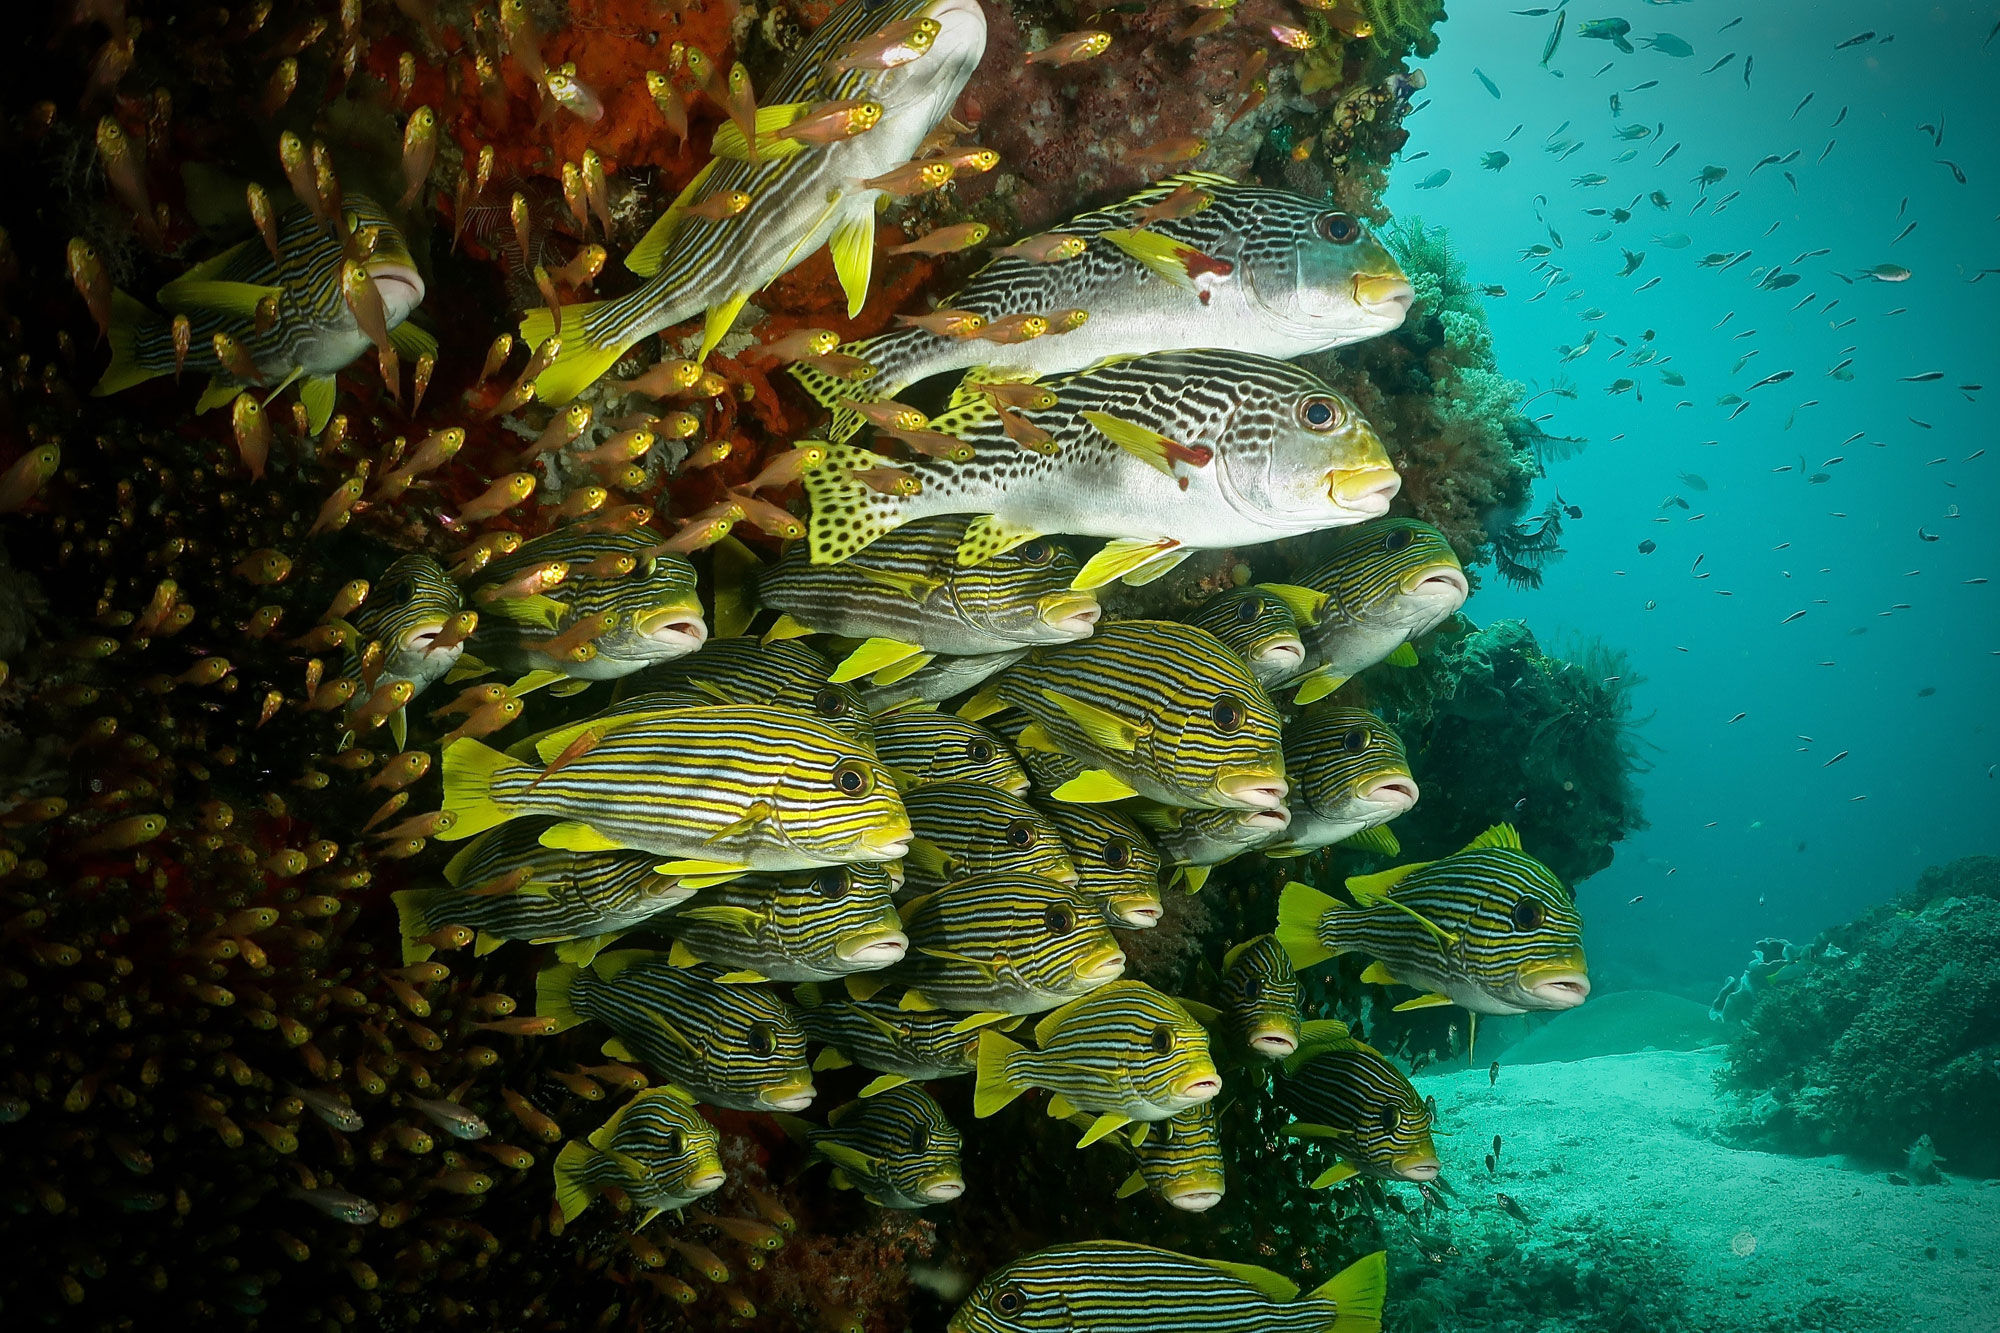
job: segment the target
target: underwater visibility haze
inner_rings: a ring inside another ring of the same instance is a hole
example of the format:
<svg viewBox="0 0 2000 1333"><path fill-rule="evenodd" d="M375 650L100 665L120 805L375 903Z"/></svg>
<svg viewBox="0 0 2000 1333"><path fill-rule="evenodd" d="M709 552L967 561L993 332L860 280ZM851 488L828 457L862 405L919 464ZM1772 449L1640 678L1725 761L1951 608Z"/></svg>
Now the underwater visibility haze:
<svg viewBox="0 0 2000 1333"><path fill-rule="evenodd" d="M70 0L22 19L0 111L0 976L0 1320L13 1329L770 1330L774 1333L1978 1333L2000 1301L2000 847L1995 847L1993 301L2000 292L2000 6L1686 0L1183 0L264 0L237 6Z"/></svg>

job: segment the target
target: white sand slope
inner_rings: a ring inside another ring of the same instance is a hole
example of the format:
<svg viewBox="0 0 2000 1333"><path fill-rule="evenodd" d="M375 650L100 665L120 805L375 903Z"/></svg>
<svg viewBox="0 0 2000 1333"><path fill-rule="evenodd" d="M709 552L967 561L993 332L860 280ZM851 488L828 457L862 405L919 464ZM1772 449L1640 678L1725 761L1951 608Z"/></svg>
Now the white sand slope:
<svg viewBox="0 0 2000 1333"><path fill-rule="evenodd" d="M1679 1250L1693 1293L1697 1327L1762 1327L1767 1317L1785 1328L1811 1302L1835 1300L1851 1314L1826 1326L1844 1331L1871 1326L1903 1333L1993 1333L2000 1328L2000 1183L1960 1179L1925 1187L1893 1185L1883 1172L1851 1168L1842 1157L1804 1158L1733 1149L1711 1136L1720 1110L1714 1083L1721 1050L1649 1051L1556 1063L1502 1066L1497 1084L1490 1085L1487 1067L1421 1075L1417 1088L1438 1101L1440 1151L1460 1208L1494 1208L1493 1191L1506 1191L1527 1211L1542 1238L1586 1217L1624 1229L1662 1232ZM1483 1161L1496 1133L1504 1139L1499 1172L1490 1182Z"/></svg>

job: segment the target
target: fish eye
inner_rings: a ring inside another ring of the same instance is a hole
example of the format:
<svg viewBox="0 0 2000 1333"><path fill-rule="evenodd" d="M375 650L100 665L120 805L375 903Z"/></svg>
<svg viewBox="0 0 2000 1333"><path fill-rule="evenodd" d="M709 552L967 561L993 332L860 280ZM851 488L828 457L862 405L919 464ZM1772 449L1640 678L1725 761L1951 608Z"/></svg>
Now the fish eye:
<svg viewBox="0 0 2000 1333"><path fill-rule="evenodd" d="M915 1153L921 1154L926 1152L930 1145L930 1133L928 1127L923 1125L919 1125L914 1128L911 1139L912 1149Z"/></svg>
<svg viewBox="0 0 2000 1333"><path fill-rule="evenodd" d="M1254 1001L1261 997L1263 990L1261 978L1251 977L1243 984L1243 994L1246 999Z"/></svg>
<svg viewBox="0 0 2000 1333"><path fill-rule="evenodd" d="M830 868L817 875L812 882L813 889L821 898L836 899L846 896L850 885L848 872L843 868Z"/></svg>
<svg viewBox="0 0 2000 1333"><path fill-rule="evenodd" d="M1170 1029L1164 1025L1160 1025L1153 1030L1149 1043L1150 1048L1155 1054L1164 1055L1169 1054L1173 1047L1173 1035Z"/></svg>
<svg viewBox="0 0 2000 1333"><path fill-rule="evenodd" d="M995 756L991 743L984 739L974 739L967 744L967 756L971 762L982 765L991 762Z"/></svg>
<svg viewBox="0 0 2000 1333"><path fill-rule="evenodd" d="M1357 727L1349 730L1342 737L1341 748L1348 753L1357 753L1365 749L1367 740L1367 733L1365 729Z"/></svg>
<svg viewBox="0 0 2000 1333"><path fill-rule="evenodd" d="M1237 731L1247 719L1247 710L1244 704L1234 696L1226 694L1217 698L1209 710L1209 714L1216 727L1225 734Z"/></svg>
<svg viewBox="0 0 2000 1333"><path fill-rule="evenodd" d="M1315 225L1318 232L1324 239L1339 245L1347 245L1355 241L1361 234L1360 226L1352 216L1341 212L1330 212L1319 216Z"/></svg>
<svg viewBox="0 0 2000 1333"><path fill-rule="evenodd" d="M1114 870L1124 870L1131 864L1132 844L1126 838L1114 836L1108 839L1104 845L1102 854L1105 865Z"/></svg>
<svg viewBox="0 0 2000 1333"><path fill-rule="evenodd" d="M1018 1315L1025 1307L1025 1298L1017 1288L1007 1287L995 1294L994 1307L997 1312L1006 1316Z"/></svg>
<svg viewBox="0 0 2000 1333"><path fill-rule="evenodd" d="M1385 1135L1392 1135L1397 1129L1399 1120L1398 1109L1394 1106L1384 1107L1380 1122L1380 1128Z"/></svg>
<svg viewBox="0 0 2000 1333"><path fill-rule="evenodd" d="M1345 410L1338 402L1326 396L1315 396L1304 401L1299 408L1299 419L1310 429L1323 432L1338 428L1345 420Z"/></svg>
<svg viewBox="0 0 2000 1333"><path fill-rule="evenodd" d="M1073 913L1067 907L1053 906L1046 911L1043 918L1045 927L1049 934L1059 936L1068 934L1075 924Z"/></svg>
<svg viewBox="0 0 2000 1333"><path fill-rule="evenodd" d="M812 698L812 709L818 716L826 718L837 718L845 716L849 710L848 700L841 691L832 686L828 686L818 691Z"/></svg>
<svg viewBox="0 0 2000 1333"><path fill-rule="evenodd" d="M1037 566L1045 565L1054 557L1054 550L1052 544L1044 540L1037 539L1024 544L1017 549L1020 556L1026 563Z"/></svg>
<svg viewBox="0 0 2000 1333"><path fill-rule="evenodd" d="M1393 529L1384 536L1383 550L1393 553L1407 549L1413 542L1415 534L1411 528L1399 527Z"/></svg>
<svg viewBox="0 0 2000 1333"><path fill-rule="evenodd" d="M834 783L840 791L851 796L863 796L872 791L874 783L873 776L864 764L857 760L841 761L834 770Z"/></svg>
<svg viewBox="0 0 2000 1333"><path fill-rule="evenodd" d="M776 1049L776 1036L768 1025L760 1023L752 1026L748 1041L749 1050L754 1054L764 1056L772 1055Z"/></svg>
<svg viewBox="0 0 2000 1333"><path fill-rule="evenodd" d="M1512 911L1511 918L1513 924L1518 930L1529 931L1536 930L1544 924L1545 916L1544 909L1538 899L1531 897L1526 897L1517 902Z"/></svg>
<svg viewBox="0 0 2000 1333"><path fill-rule="evenodd" d="M680 1130L670 1132L668 1139L668 1155L673 1156L683 1155L686 1151L685 1136Z"/></svg>
<svg viewBox="0 0 2000 1333"><path fill-rule="evenodd" d="M1263 608L1262 600L1257 597L1244 597L1239 603L1235 612L1235 620L1240 624L1248 625L1255 621Z"/></svg>
<svg viewBox="0 0 2000 1333"><path fill-rule="evenodd" d="M1004 835L1004 839L1007 845L1018 850L1025 850L1034 847L1037 841L1036 829L1028 819L1016 819L1007 825Z"/></svg>

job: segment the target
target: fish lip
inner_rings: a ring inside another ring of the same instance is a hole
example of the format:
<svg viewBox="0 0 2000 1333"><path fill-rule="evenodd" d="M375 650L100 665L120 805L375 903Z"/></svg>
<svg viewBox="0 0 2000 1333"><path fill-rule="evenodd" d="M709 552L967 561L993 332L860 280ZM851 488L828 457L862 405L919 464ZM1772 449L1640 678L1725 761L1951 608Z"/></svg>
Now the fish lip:
<svg viewBox="0 0 2000 1333"><path fill-rule="evenodd" d="M808 1080L801 1086L788 1084L762 1091L758 1096L765 1109L779 1111L796 1111L808 1108L816 1095L815 1086Z"/></svg>
<svg viewBox="0 0 2000 1333"><path fill-rule="evenodd" d="M381 298L390 323L399 323L423 303L426 293L426 287L422 278L412 266L394 262L389 262L370 267L370 275Z"/></svg>
<svg viewBox="0 0 2000 1333"><path fill-rule="evenodd" d="M870 968L887 966L903 958L908 950L908 937L899 931L881 933L836 943L835 954L842 962L850 964L867 964Z"/></svg>
<svg viewBox="0 0 2000 1333"><path fill-rule="evenodd" d="M922 1196L933 1201L947 1201L958 1198L964 1193L965 1185L962 1179L946 1179L932 1182L923 1186L921 1190Z"/></svg>
<svg viewBox="0 0 2000 1333"><path fill-rule="evenodd" d="M1351 282L1351 291L1356 304L1371 314L1386 318L1393 316L1393 322L1387 326L1394 329L1405 321L1414 301L1414 290L1406 276L1400 273L1388 274L1356 273Z"/></svg>
<svg viewBox="0 0 2000 1333"><path fill-rule="evenodd" d="M1268 831L1272 833L1280 832L1288 828L1292 818L1289 807L1281 805L1273 808L1261 808L1245 812L1241 825L1247 830L1259 830L1268 825Z"/></svg>
<svg viewBox="0 0 2000 1333"><path fill-rule="evenodd" d="M1113 914L1120 923L1130 928L1149 929L1157 925L1163 913L1163 904L1151 901L1120 906L1114 905L1112 909Z"/></svg>
<svg viewBox="0 0 2000 1333"><path fill-rule="evenodd" d="M1247 1042L1257 1054L1270 1059L1280 1059L1295 1053L1299 1045L1296 1034L1278 1029L1265 1028L1251 1033Z"/></svg>
<svg viewBox="0 0 2000 1333"><path fill-rule="evenodd" d="M1290 660L1282 664L1285 669L1293 669L1304 661L1305 654L1302 642L1296 638L1277 640L1266 645L1258 652L1258 663L1265 666L1278 665L1273 659L1284 658Z"/></svg>
<svg viewBox="0 0 2000 1333"><path fill-rule="evenodd" d="M1221 1091L1222 1081L1219 1073L1211 1072L1199 1078L1190 1080L1183 1084L1178 1091L1178 1097L1196 1103L1212 1100Z"/></svg>
<svg viewBox="0 0 2000 1333"><path fill-rule="evenodd" d="M1441 1170L1440 1164L1435 1157L1400 1163L1393 1163L1392 1167L1400 1178L1410 1181L1429 1181L1437 1178Z"/></svg>
<svg viewBox="0 0 2000 1333"><path fill-rule="evenodd" d="M1521 984L1526 991L1545 1002L1547 1008L1558 1010L1572 1008L1582 1004L1590 992L1591 985L1587 974L1580 970L1565 967L1558 969L1527 970L1521 977Z"/></svg>
<svg viewBox="0 0 2000 1333"><path fill-rule="evenodd" d="M688 1179L687 1188L704 1193L711 1192L726 1182L726 1172L719 1167Z"/></svg>
<svg viewBox="0 0 2000 1333"><path fill-rule="evenodd" d="M1089 637L1102 617L1102 606L1095 597L1071 592L1049 594L1038 601L1038 610L1041 620L1050 628L1078 638Z"/></svg>
<svg viewBox="0 0 2000 1333"><path fill-rule="evenodd" d="M1346 521L1359 522L1385 515L1401 486L1401 477L1391 466L1368 466L1331 470L1327 475L1327 494L1335 508L1344 514L1353 516Z"/></svg>
<svg viewBox="0 0 2000 1333"><path fill-rule="evenodd" d="M1285 810L1285 798L1289 788L1283 777L1269 771L1229 774L1219 778L1215 790L1231 804L1240 808L1264 810Z"/></svg>
<svg viewBox="0 0 2000 1333"><path fill-rule="evenodd" d="M1164 1195L1165 1201L1177 1209L1192 1212L1203 1212L1215 1206L1223 1198L1223 1190L1219 1188L1202 1188Z"/></svg>
<svg viewBox="0 0 2000 1333"><path fill-rule="evenodd" d="M1367 784L1360 793L1361 798L1377 805L1391 808L1392 815L1402 813L1414 807L1420 797L1420 790L1413 777L1407 774L1386 774L1367 780Z"/></svg>
<svg viewBox="0 0 2000 1333"><path fill-rule="evenodd" d="M664 644L673 645L685 640L690 646L683 651L693 652L705 644L709 636L709 628L699 610L683 606L673 606L634 615L633 628L644 638L661 640Z"/></svg>
<svg viewBox="0 0 2000 1333"><path fill-rule="evenodd" d="M1078 964L1077 976L1084 981L1113 980L1123 973L1127 961L1124 952L1114 946L1108 953L1099 955L1095 961L1085 961Z"/></svg>
<svg viewBox="0 0 2000 1333"><path fill-rule="evenodd" d="M1460 565L1442 563L1427 566L1413 572L1402 581L1401 590L1404 596L1426 598L1452 598L1456 604L1463 604L1469 595L1469 581Z"/></svg>

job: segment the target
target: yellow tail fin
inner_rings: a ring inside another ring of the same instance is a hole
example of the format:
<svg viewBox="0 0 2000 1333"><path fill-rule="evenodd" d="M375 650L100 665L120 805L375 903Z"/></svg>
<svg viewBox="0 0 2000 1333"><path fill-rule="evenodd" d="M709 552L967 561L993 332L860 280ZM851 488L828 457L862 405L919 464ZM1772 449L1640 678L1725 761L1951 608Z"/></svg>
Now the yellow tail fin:
<svg viewBox="0 0 2000 1333"><path fill-rule="evenodd" d="M508 821L516 813L496 801L493 790L496 780L509 772L532 778L538 770L515 762L506 755L470 737L462 737L445 748L443 759L443 808L456 816L456 823L436 835L440 840L452 841L470 838Z"/></svg>
<svg viewBox="0 0 2000 1333"><path fill-rule="evenodd" d="M552 405L565 404L609 371L636 339L605 343L593 342L585 333L583 323L607 303L595 302L564 306L560 352L534 383L537 400ZM554 312L545 307L527 311L520 325L523 340L532 350L557 333Z"/></svg>
<svg viewBox="0 0 2000 1333"><path fill-rule="evenodd" d="M1311 1291L1305 1298L1332 1301L1337 1305L1337 1317L1325 1328L1325 1333L1380 1333L1386 1292L1386 1252L1378 1251L1360 1259L1319 1287Z"/></svg>
<svg viewBox="0 0 2000 1333"><path fill-rule="evenodd" d="M543 970L536 976L536 1016L555 1020L558 1031L569 1030L586 1020L575 1008L573 994L575 982L583 969L577 965L569 963L558 963Z"/></svg>
<svg viewBox="0 0 2000 1333"><path fill-rule="evenodd" d="M1320 921L1327 911L1341 906L1336 899L1307 885L1294 882L1286 885L1280 897L1276 938L1285 949L1294 967L1302 969L1334 956L1336 951L1321 943L1319 932Z"/></svg>
<svg viewBox="0 0 2000 1333"><path fill-rule="evenodd" d="M587 1177L602 1154L580 1142L571 1141L558 1153L553 1169L557 1203L565 1223L574 1221L594 1200L597 1190Z"/></svg>
<svg viewBox="0 0 2000 1333"><path fill-rule="evenodd" d="M112 359L92 392L94 396L103 396L127 389L166 372L146 369L138 361L138 343L141 332L160 318L136 299L115 288L112 293L111 316L108 337Z"/></svg>
<svg viewBox="0 0 2000 1333"><path fill-rule="evenodd" d="M980 1033L977 1048L977 1068L974 1105L976 1118L986 1118L996 1113L1026 1090L1027 1084L1014 1082L1007 1073L1010 1058L1026 1048L989 1028Z"/></svg>
<svg viewBox="0 0 2000 1333"><path fill-rule="evenodd" d="M434 952L431 946L420 942L420 937L430 933L434 928L427 915L426 904L431 892L424 890L400 890L391 895L398 913L399 925L403 941L402 947L403 961L405 965L428 961Z"/></svg>
<svg viewBox="0 0 2000 1333"><path fill-rule="evenodd" d="M812 564L837 564L904 522L904 498L879 494L854 477L853 473L881 465L884 456L862 449L833 444L824 463L805 473L802 480L811 504L809 543Z"/></svg>

